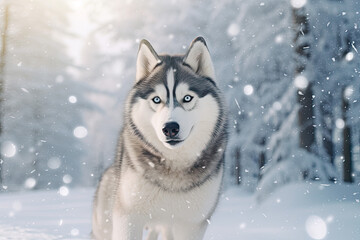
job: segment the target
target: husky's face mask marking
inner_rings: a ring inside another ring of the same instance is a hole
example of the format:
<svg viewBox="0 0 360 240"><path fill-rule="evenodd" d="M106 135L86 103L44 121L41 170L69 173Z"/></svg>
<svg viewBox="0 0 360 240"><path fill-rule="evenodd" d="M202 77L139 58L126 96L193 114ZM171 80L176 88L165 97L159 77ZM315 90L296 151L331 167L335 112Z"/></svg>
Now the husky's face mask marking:
<svg viewBox="0 0 360 240"><path fill-rule="evenodd" d="M195 108L198 101L198 97L196 93L189 90L188 84L180 83L175 89L175 82L174 71L171 67L167 73L167 80L166 84L158 85L155 87L155 91L149 96L148 101L150 102L150 106L154 112L152 115L150 120L158 138L166 147L171 148L180 146L189 136L197 119L192 111Z"/></svg>
<svg viewBox="0 0 360 240"><path fill-rule="evenodd" d="M185 56L159 56L147 41L140 45L137 62L136 83L134 87L131 110L132 108L131 116L133 122L146 141L152 144L157 148L162 145L169 149L176 149L182 146L196 147L200 151L210 139L214 129L220 111L217 99L217 90L214 83L214 73L210 55L205 44L201 41L197 41L190 46L189 50Z"/></svg>

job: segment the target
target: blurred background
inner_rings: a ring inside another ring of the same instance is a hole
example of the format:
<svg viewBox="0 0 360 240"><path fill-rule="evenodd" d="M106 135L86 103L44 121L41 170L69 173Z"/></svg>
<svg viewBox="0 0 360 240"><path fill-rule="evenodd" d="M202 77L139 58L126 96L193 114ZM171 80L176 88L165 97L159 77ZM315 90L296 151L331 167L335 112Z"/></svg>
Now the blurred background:
<svg viewBox="0 0 360 240"><path fill-rule="evenodd" d="M277 188L290 182L315 181L330 183L360 183L360 177L360 28L360 0L267 0L182 1L100 0L0 0L0 137L1 141L0 192L43 189L58 189L62 187L95 187L104 169L112 163L118 134L122 124L122 113L124 100L135 79L135 61L139 42L143 37L150 41L158 53L184 54L193 39L200 35L205 38L212 56L220 88L224 91L229 109L230 140L226 154L226 186L237 185L250 192L256 192L260 198Z"/></svg>

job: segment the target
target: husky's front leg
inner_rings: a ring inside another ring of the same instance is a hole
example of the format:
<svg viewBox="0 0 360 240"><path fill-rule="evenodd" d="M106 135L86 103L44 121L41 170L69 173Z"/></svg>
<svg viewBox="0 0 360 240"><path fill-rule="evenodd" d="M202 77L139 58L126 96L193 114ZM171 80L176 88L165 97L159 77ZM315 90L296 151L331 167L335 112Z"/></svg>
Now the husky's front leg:
<svg viewBox="0 0 360 240"><path fill-rule="evenodd" d="M170 226L155 225L150 228L148 228L148 234L146 240L157 240L160 233L162 240L173 240L172 230Z"/></svg>
<svg viewBox="0 0 360 240"><path fill-rule="evenodd" d="M157 240L158 238L158 233L157 231L153 229L149 229L148 234L146 240Z"/></svg>
<svg viewBox="0 0 360 240"><path fill-rule="evenodd" d="M196 224L183 224L175 225L173 230L174 236L174 240L202 240L204 236L207 226L207 222L202 222L204 223Z"/></svg>
<svg viewBox="0 0 360 240"><path fill-rule="evenodd" d="M130 215L122 215L116 212L113 216L113 223L112 240L142 240L142 233L144 224L141 222L139 217L137 217Z"/></svg>

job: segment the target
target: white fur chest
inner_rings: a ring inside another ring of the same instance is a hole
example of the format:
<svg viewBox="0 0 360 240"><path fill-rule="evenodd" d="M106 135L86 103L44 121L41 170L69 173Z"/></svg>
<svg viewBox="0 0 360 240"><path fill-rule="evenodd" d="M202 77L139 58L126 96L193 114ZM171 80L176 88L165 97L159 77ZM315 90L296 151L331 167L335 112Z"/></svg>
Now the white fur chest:
<svg viewBox="0 0 360 240"><path fill-rule="evenodd" d="M139 174L130 170L123 172L119 191L120 195L120 201L125 214L136 214L145 218L146 223L167 223L183 221L198 223L209 217L216 204L222 177L221 171L215 177L210 179L200 186L186 192L170 192L162 190L161 188L150 183Z"/></svg>

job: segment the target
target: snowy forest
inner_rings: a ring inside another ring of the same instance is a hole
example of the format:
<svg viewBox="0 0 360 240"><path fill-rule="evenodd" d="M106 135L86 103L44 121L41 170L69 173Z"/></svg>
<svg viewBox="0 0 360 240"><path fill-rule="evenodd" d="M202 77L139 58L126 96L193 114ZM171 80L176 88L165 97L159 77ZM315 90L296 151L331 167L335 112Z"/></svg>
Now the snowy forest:
<svg viewBox="0 0 360 240"><path fill-rule="evenodd" d="M148 39L159 53L184 54L190 42L199 35L206 39L213 61L219 85L225 96L229 114L229 140L226 152L225 189L253 194L259 203L264 201L275 192L289 185L298 183L332 185L350 185L359 188L360 178L360 0L236 0L214 1L172 0L168 1L114 0L0 0L0 196L18 192L57 191L64 195L76 188L95 188L104 169L112 163L119 131L122 125L124 101L135 80L136 56L140 39ZM358 191L357 196L355 209L360 210Z"/></svg>

